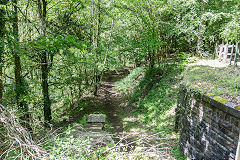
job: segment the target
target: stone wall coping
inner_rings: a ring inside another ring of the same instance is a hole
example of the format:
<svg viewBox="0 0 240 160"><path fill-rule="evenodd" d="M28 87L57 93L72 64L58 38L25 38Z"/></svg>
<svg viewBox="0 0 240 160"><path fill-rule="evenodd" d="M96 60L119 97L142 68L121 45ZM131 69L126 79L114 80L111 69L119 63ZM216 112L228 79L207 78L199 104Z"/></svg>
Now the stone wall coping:
<svg viewBox="0 0 240 160"><path fill-rule="evenodd" d="M233 107L237 105L231 102L228 102L225 104L222 103L213 99L214 96L210 96L206 95L195 89L191 89L182 84L180 85L180 89L189 91L194 94L194 97L202 99L203 101L208 103L212 105L212 106L217 108L235 117L240 119L240 110L235 109L235 108Z"/></svg>

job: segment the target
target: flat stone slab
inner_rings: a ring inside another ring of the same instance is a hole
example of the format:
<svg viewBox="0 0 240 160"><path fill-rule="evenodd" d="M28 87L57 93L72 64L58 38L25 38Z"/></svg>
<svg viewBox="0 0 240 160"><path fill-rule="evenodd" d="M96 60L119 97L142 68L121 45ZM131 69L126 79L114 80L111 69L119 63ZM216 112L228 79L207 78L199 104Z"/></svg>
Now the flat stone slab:
<svg viewBox="0 0 240 160"><path fill-rule="evenodd" d="M90 114L88 117L87 123L105 123L106 121L106 115L104 114Z"/></svg>
<svg viewBox="0 0 240 160"><path fill-rule="evenodd" d="M113 145L114 143L113 138L112 140L112 135L108 133L103 131L94 132L90 131L92 132L83 132L78 136L82 138L79 139L83 139L88 137L90 138L91 146L93 147L100 146L98 145L102 146L106 146L110 144Z"/></svg>
<svg viewBox="0 0 240 160"><path fill-rule="evenodd" d="M89 138L91 147L104 146L109 145L107 144L113 145L114 143L113 138L112 140L113 135L99 129L104 125L100 123L98 124L87 124L84 126L77 124L72 128L74 128L71 133L75 139L76 138L82 140L86 138Z"/></svg>
<svg viewBox="0 0 240 160"><path fill-rule="evenodd" d="M85 131L94 131L92 132L102 131L103 128L103 124L101 123L88 123L83 127L87 130Z"/></svg>

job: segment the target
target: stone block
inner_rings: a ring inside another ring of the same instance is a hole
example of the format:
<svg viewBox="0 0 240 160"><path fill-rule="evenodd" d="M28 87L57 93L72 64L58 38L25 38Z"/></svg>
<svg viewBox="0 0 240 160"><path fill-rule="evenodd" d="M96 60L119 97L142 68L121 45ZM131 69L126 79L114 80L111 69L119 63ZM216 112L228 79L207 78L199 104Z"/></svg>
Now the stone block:
<svg viewBox="0 0 240 160"><path fill-rule="evenodd" d="M231 116L230 120L231 118L231 123L235 126L239 126L239 120L232 116Z"/></svg>
<svg viewBox="0 0 240 160"><path fill-rule="evenodd" d="M229 122L230 124L230 117L232 117L228 114L226 114L225 117L225 121Z"/></svg>
<svg viewBox="0 0 240 160"><path fill-rule="evenodd" d="M218 124L220 127L220 128L224 128L230 131L232 131L233 126L231 126L233 125L229 123L224 121L220 120Z"/></svg>
<svg viewBox="0 0 240 160"><path fill-rule="evenodd" d="M106 115L104 114L90 114L88 117L87 123L105 123L106 121Z"/></svg>
<svg viewBox="0 0 240 160"><path fill-rule="evenodd" d="M217 142L226 147L230 147L231 146L231 142L227 140L223 137L219 135L218 134L216 141L217 139Z"/></svg>
<svg viewBox="0 0 240 160"><path fill-rule="evenodd" d="M208 104L204 105L204 114L206 114L210 116L212 116L213 111L212 108L211 108L208 106L206 105Z"/></svg>

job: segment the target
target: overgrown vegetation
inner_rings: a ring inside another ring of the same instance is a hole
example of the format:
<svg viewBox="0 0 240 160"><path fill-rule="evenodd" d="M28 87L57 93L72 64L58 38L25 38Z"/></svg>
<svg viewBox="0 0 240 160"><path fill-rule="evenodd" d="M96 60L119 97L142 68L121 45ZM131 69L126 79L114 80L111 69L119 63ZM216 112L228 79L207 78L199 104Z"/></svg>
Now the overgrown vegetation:
<svg viewBox="0 0 240 160"><path fill-rule="evenodd" d="M228 101L238 104L240 103L240 88L239 84L240 80L240 73L239 69L234 68L230 66L230 67L219 68L215 68L208 66L202 66L196 65L198 66L189 66L185 71L183 74L183 78L182 83L183 84L191 88L193 88L197 89L210 96L219 96L223 98L228 99Z"/></svg>
<svg viewBox="0 0 240 160"><path fill-rule="evenodd" d="M8 111L0 111L0 131L9 131L9 125L16 121L20 122L14 127L24 129L27 133L29 141L34 144L51 131L50 128L56 128L62 125L69 125L73 120L78 123L84 123L83 116L89 112L102 113L101 109L97 110L97 105L102 105L107 96L98 101L90 101L102 94L99 90L106 74L124 67L138 67L131 72L129 77L117 83L117 89L122 93L128 93L128 105L135 109L135 116L154 131L161 131L164 127L168 128L162 136L174 136L172 123L174 117L169 113L176 102L177 84L179 80L177 75L182 71L181 55L189 54L202 57L214 55L215 47L223 41L236 44L240 39L240 18L239 14L240 6L239 0L157 0L50 0L0 0L0 102ZM35 152L22 151L21 145L17 139L20 134L7 134L0 137L3 146L0 154L0 158L5 157L6 159L16 155L28 159L35 156ZM229 84L219 80L222 86L229 86L233 96L238 97L239 88L238 83L231 79ZM70 145L66 140L55 139L59 148ZM217 96L223 94L224 87L216 91ZM5 117L9 113L13 114L14 120ZM70 155L65 158L83 158ZM72 144L80 147L81 141ZM58 156L63 149L53 155ZM235 73L227 72L235 77ZM15 138L15 142L11 141Z"/></svg>
<svg viewBox="0 0 240 160"><path fill-rule="evenodd" d="M126 85L124 85L126 82L133 81L140 75L144 75L135 85L133 90L133 87L128 87L131 93L126 95L128 98L128 103L125 107L134 108L130 115L128 114L123 114L123 119L125 122L124 127L126 134L133 130L141 132L150 130L153 132L162 132L159 136L162 138L166 138L168 143L170 143L171 153L175 158L180 159L184 159L184 157L178 149L178 133L174 132L175 109L177 102L178 85L180 82L181 77L181 73L185 66L181 63L168 62L170 63L165 63L153 69L146 68L140 72L140 68L134 69L128 77L119 82L117 82L119 91L123 91L123 93L126 93ZM130 117L137 119L133 122L127 118L125 120L124 117Z"/></svg>

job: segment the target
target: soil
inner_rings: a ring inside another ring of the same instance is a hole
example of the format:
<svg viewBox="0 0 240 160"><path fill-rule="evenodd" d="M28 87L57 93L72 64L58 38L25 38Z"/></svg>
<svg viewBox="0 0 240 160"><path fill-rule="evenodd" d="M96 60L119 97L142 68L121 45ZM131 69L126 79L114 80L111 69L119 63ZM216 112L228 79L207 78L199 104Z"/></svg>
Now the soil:
<svg viewBox="0 0 240 160"><path fill-rule="evenodd" d="M97 93L97 96L89 95L83 98L80 103L76 104L68 113L69 118L61 124L69 124L73 122L79 122L82 118L85 115L102 113L107 115L107 121L103 128L104 132L109 133L113 135L112 137L116 144L120 143L125 147L119 147L119 151L123 153L127 153L127 157L131 156L135 157L138 155L130 155L130 153L134 153L139 154L140 152L144 153L144 156L151 157L150 159L163 159L170 156L170 150L168 146L166 146L162 139L157 136L161 133L153 133L149 127L144 125L138 118L131 115L133 110L134 110L134 106L130 106L126 105L128 102L127 93L124 95L119 93L115 88L115 82L120 80L127 76L131 68L125 68L118 71L114 71L104 75L100 86ZM136 78L136 85L139 80L144 76L140 74L140 76ZM133 91L135 86L132 86L129 92ZM160 146L164 148L163 150L159 151ZM83 104L87 104L84 108ZM161 146L162 142L163 146Z"/></svg>
<svg viewBox="0 0 240 160"><path fill-rule="evenodd" d="M101 106L99 106L105 113L107 115L107 119L113 128L116 134L120 135L123 134L123 122L122 122L120 117L121 111L121 109L119 109L119 104L122 103L122 95L114 89L114 82L116 82L118 80L123 78L129 74L129 69L131 68L126 68L122 69L117 72L113 72L104 76L103 80L98 92L99 98L103 100L103 105Z"/></svg>

